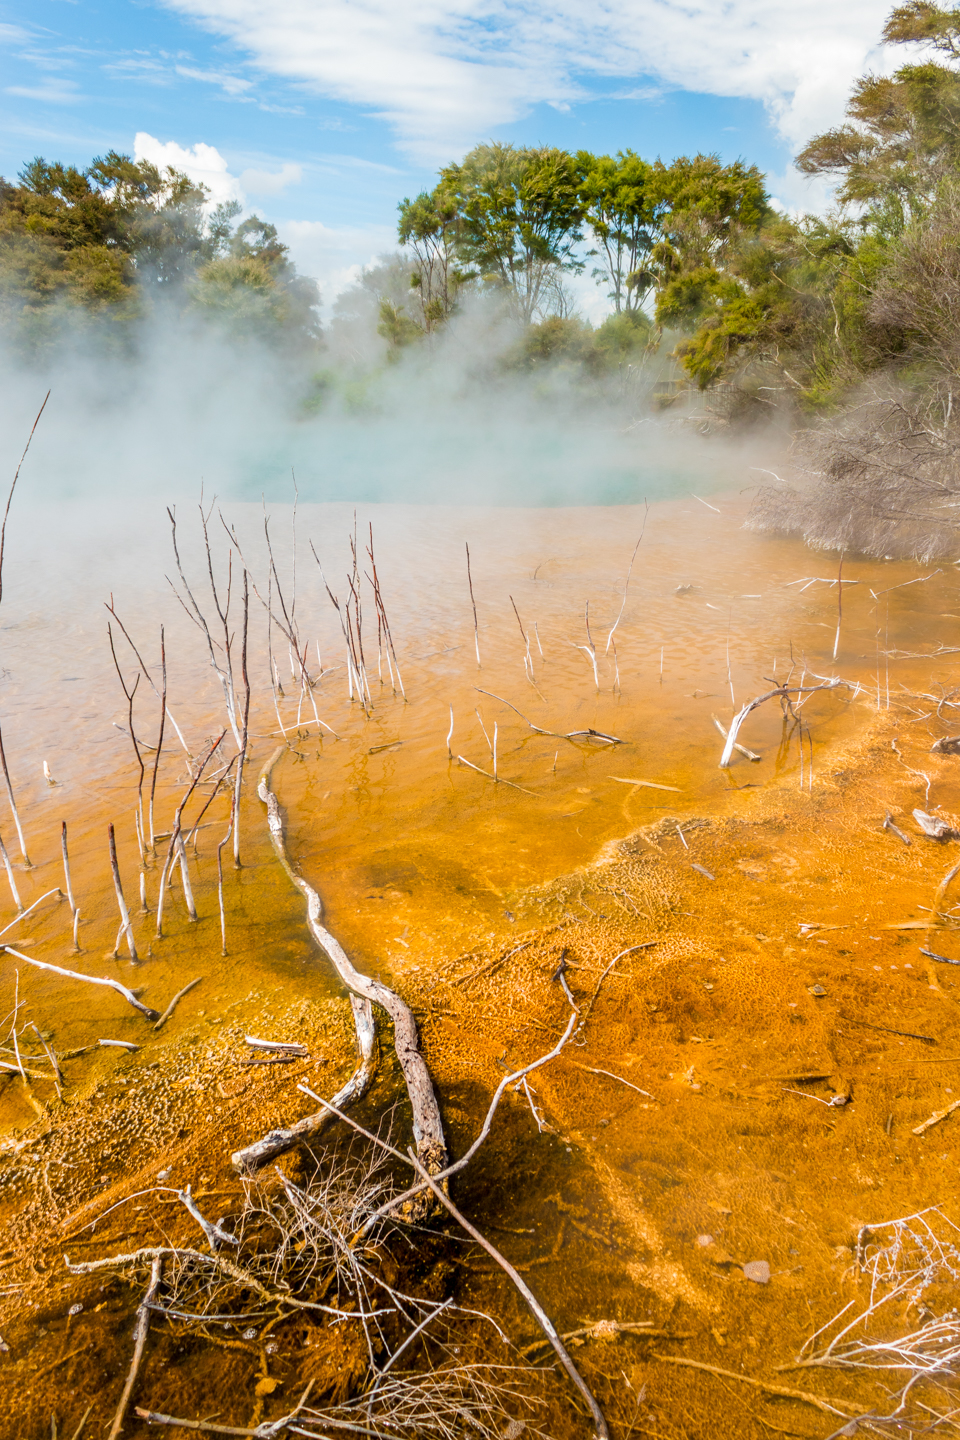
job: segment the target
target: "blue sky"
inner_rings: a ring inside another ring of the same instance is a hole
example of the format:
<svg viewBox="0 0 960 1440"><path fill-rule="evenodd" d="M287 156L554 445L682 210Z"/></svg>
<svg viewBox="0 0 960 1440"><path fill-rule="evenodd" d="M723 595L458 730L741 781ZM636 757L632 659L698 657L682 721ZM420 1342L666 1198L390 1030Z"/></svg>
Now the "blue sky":
<svg viewBox="0 0 960 1440"><path fill-rule="evenodd" d="M866 68L889 68L877 41L889 4L852 0L841 10L827 0L683 0L369 0L33 0L0 2L0 172L10 178L34 154L82 165L109 147L175 163L207 182L218 198L233 195L278 224L301 268L318 277L328 301L361 265L392 244L397 200L431 184L437 166L487 138L607 151L630 147L651 158L706 150L755 162L768 172L773 195L791 207L823 204L823 191L810 191L789 164L808 135L839 120L851 81Z"/></svg>

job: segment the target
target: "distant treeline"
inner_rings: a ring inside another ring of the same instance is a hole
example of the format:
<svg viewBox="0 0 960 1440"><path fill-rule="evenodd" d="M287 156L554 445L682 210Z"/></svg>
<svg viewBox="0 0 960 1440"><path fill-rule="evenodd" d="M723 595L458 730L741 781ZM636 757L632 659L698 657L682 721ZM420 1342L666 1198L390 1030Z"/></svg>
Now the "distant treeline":
<svg viewBox="0 0 960 1440"><path fill-rule="evenodd" d="M960 370L960 12L913 0L892 10L882 36L890 44L923 47L923 58L885 77L867 76L855 83L846 124L812 139L796 160L802 172L837 180L836 205L827 216L790 216L772 206L760 170L742 160L725 166L714 154L650 162L628 149L611 156L489 143L440 170L435 188L399 203L399 257L368 272L360 284L376 298L376 325L392 356L440 331L477 294L491 295L514 317L525 363L567 360L590 369L659 345L666 331L690 383L705 389L719 384L748 405L834 410L866 379L883 371L951 400ZM63 305L121 320L161 300L214 317L236 331L317 346L316 287L298 275L273 227L229 204L210 211L206 191L180 174L112 153L82 171L36 160L11 185L0 181L0 320L35 344L54 332ZM568 280L588 270L609 298L611 317L596 329L578 318Z"/></svg>
<svg viewBox="0 0 960 1440"><path fill-rule="evenodd" d="M17 346L39 351L60 339L64 324L75 324L79 317L99 318L118 328L162 304L218 318L231 330L310 344L318 337L316 284L297 274L274 227L253 215L236 225L242 207L234 201L208 209L208 191L182 174L112 152L82 170L36 159L22 170L15 185L0 179L0 324Z"/></svg>

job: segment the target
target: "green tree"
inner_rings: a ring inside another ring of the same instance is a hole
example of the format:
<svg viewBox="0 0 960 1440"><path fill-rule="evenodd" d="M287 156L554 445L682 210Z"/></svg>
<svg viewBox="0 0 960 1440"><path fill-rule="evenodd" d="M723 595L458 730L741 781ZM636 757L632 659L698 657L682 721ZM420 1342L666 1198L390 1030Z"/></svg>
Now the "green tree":
<svg viewBox="0 0 960 1440"><path fill-rule="evenodd" d="M482 282L501 288L509 296L521 321L529 324L547 303L551 281L560 272L580 272L585 266L576 249L582 237L583 206L579 193L579 173L572 155L552 147L525 149L493 143L476 147L461 162L441 169L441 186L456 202L462 222L457 251Z"/></svg>
<svg viewBox="0 0 960 1440"><path fill-rule="evenodd" d="M453 309L458 288L466 277L457 264L457 248L462 229L457 200L441 183L431 192L422 192L413 200L405 199L399 203L398 239L412 253L414 267L411 276L411 286L418 294L424 331L429 332L445 321Z"/></svg>
<svg viewBox="0 0 960 1440"><path fill-rule="evenodd" d="M838 199L868 207L868 219L898 232L911 217L929 208L943 180L960 169L960 76L954 67L960 59L960 9L945 10L920 0L893 9L882 34L888 44L931 46L947 63L931 60L903 65L891 76L866 75L857 81L847 107L848 123L812 138L795 161L803 173L834 175L840 180Z"/></svg>
<svg viewBox="0 0 960 1440"><path fill-rule="evenodd" d="M655 278L645 262L660 236L660 224L666 207L663 196L653 188L654 168L628 149L615 156L597 156L585 151L577 152L576 160L581 176L579 193L584 209L584 219L597 245L592 255L601 257L603 263L592 271L595 280L610 285L609 296L616 312L640 310Z"/></svg>
<svg viewBox="0 0 960 1440"><path fill-rule="evenodd" d="M214 257L197 267L189 292L193 306L228 327L235 335L309 344L318 340L321 332L316 312L319 296L315 282L298 274L289 258L288 249L279 239L276 227L255 215L248 217L231 233L227 226L240 207L221 215L216 233L206 232L207 251Z"/></svg>

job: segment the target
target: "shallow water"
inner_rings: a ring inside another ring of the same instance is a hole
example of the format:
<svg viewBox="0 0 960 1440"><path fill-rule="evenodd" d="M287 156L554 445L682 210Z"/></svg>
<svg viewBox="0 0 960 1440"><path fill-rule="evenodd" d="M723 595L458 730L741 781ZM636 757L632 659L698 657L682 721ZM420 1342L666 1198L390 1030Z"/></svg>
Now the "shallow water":
<svg viewBox="0 0 960 1440"><path fill-rule="evenodd" d="M227 801L215 800L191 860L201 922L190 924L177 886L160 940L151 914L133 916L143 964L114 958L118 918L107 864L106 825L116 824L125 893L135 911L139 866L133 819L136 790L125 703L110 659L102 601L110 594L157 680L159 625L165 625L170 707L194 755L224 727L221 697L199 634L162 579L173 571L160 507L130 545L129 516L62 511L9 555L2 609L4 738L34 869L16 872L24 904L60 883L59 821L68 822L83 953L71 956L66 905L44 907L13 933L36 957L142 987L156 1009L195 974L205 977L158 1038L118 996L4 960L5 1010L17 995L59 1052L110 1037L144 1044L134 1062L97 1049L68 1065L75 1095L233 1023L268 1025L304 995L321 1000L341 994L308 946L299 903L272 858L252 780L285 729L291 746L273 776L288 817L290 852L324 897L328 923L359 963L399 985L421 1009L435 977L468 970L538 924L576 925L573 961L590 973L624 946L703 914L700 932L666 941L662 968L630 970L640 988L603 1017L597 1066L620 1071L670 1105L669 1120L623 1091L595 1092L575 1067L543 1088L565 1142L544 1136L528 1186L507 1185L503 1198L523 1225L557 1191L582 1228L620 1226L619 1254L543 1280L571 1324L632 1287L653 1307L702 1295L703 1283L678 1279L684 1263L630 1259L653 1244L622 1176L685 1173L677 1203L643 1198L661 1231L708 1222L694 1214L706 1191L690 1169L696 1145L740 1187L735 1145L705 1135L686 1113L723 1076L755 1064L766 1033L778 1055L769 1072L818 1063L829 1077L845 1069L813 1017L795 1054L776 1037L765 1005L818 1007L809 995L823 938L789 936L762 978L738 971L737 1000L713 1001L725 966L803 921L847 924L839 898L855 863L858 821L834 797L863 736L883 731L874 807L885 808L901 781L910 804L960 805L947 762L922 760L936 727L937 683L950 673L958 607L956 572L847 558L837 658L837 560L741 528L749 500L735 492L634 507L503 511L377 506L356 514L360 547L373 520L377 563L407 698L377 679L376 624L365 592L364 646L372 679L369 715L347 697L342 636L307 541L313 539L330 586L344 600L352 507L301 505L297 516L296 617L316 686L307 695L272 632L283 696L271 699L263 606L251 598L252 760L242 818L243 870L225 869L227 959L220 955L214 847L226 830ZM424 1039L440 1067L456 1139L469 1132L499 1060L527 1049L508 1024L520 1014L542 1030L562 1018L533 967L445 1005L448 1020ZM789 675L798 686L839 674L851 687L805 698L803 738L770 701L748 717L740 740L762 757L717 768L723 741L714 724ZM638 873L605 890L590 870L578 888L552 885L602 858L626 864L617 840L660 821L653 840L670 862L666 880ZM881 889L886 920L915 914L929 856L916 845ZM158 787L157 830L166 831L187 781L185 757L168 728ZM38 1119L22 1084L11 1079L0 1096L0 1126L13 1147ZM267 566L257 508L228 507L262 596ZM195 515L179 514L182 554L200 605L209 613ZM291 513L274 506L271 530L288 607L292 604ZM135 702L139 734L154 740L159 707L142 679ZM463 546L470 545L481 663L478 668ZM811 818L782 836L782 815L807 804ZM935 696L912 716L902 710L905 691ZM155 905L159 863L147 857L147 905ZM544 968L557 946L537 943L526 958ZM638 1013L665 1019L638 1042ZM473 1203L497 1216L481 1176ZM875 983L862 980L856 1005L877 1002ZM521 1143L514 1117L496 1156ZM590 727L623 743L563 736ZM132 684L132 656L117 639L121 666ZM701 1046L681 1072L674 1049ZM227 541L214 538L221 582ZM50 1082L37 1082L34 1101L52 1098ZM722 870L729 890L703 891ZM99 1185L119 1179L115 1156Z"/></svg>

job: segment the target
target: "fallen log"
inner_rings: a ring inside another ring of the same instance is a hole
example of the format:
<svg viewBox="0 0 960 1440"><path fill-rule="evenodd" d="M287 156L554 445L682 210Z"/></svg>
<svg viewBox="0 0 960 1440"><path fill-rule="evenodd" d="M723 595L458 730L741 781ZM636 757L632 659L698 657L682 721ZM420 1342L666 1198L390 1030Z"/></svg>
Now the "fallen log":
<svg viewBox="0 0 960 1440"><path fill-rule="evenodd" d="M287 855L283 819L277 797L270 788L271 772L287 747L281 745L268 759L258 780L257 794L266 807L271 840L277 857L291 882L306 899L308 925L315 943L328 957L347 988L367 1004L367 1011L355 1004L353 1008L362 1062L346 1087L350 1104L361 1097L356 1091L365 1082L368 1089L375 1072L368 1069L374 1052L365 1027L373 1025L371 1002L383 1007L393 1021L395 1050L405 1081L413 1114L413 1129L418 1159L430 1176L442 1171L447 1163L447 1151L440 1111L431 1076L419 1048L419 1038L413 1012L399 996L380 981L373 980L356 969L337 939L323 925L323 908L318 892L294 870ZM281 1142L268 1137L233 1156L233 1164L240 1170L251 1162L255 1167L280 1151L272 1147ZM273 1136L294 1136L280 1148L289 1149L301 1139L320 1128L329 1112L324 1111L285 1131L271 1132ZM364 1055L364 1045L369 1047L370 1063Z"/></svg>

